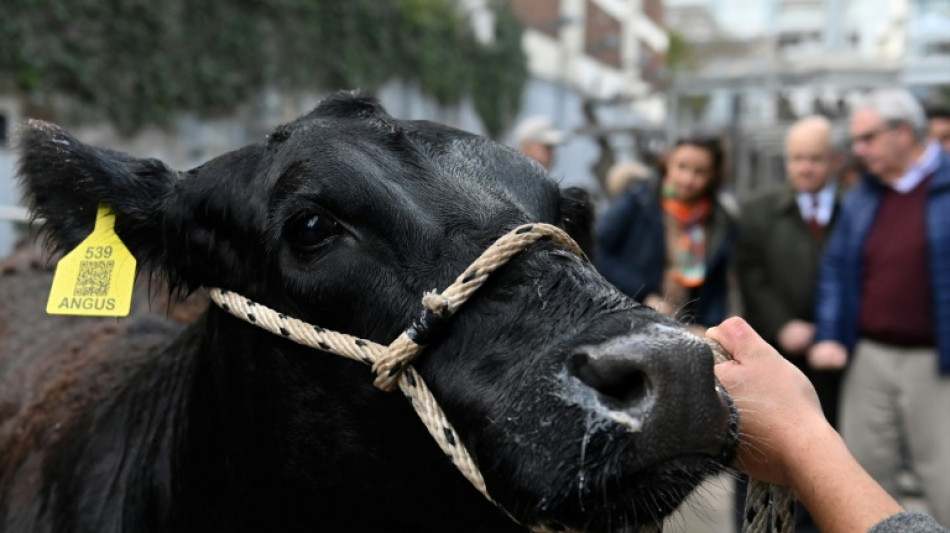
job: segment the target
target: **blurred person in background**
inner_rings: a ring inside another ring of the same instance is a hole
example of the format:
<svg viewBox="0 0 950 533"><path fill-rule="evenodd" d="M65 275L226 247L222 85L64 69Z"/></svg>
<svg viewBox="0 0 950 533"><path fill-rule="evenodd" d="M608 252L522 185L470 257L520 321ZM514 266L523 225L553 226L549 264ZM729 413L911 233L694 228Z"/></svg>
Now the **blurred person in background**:
<svg viewBox="0 0 950 533"><path fill-rule="evenodd" d="M842 386L839 420L842 436L862 466L892 495L899 495L897 477L902 465L901 442L906 443L912 469L918 478L930 513L944 526L950 525L950 310L950 157L933 141L927 141L927 122L922 107L909 92L900 89L875 91L852 115L850 125L853 151L868 171L847 197L821 263L816 306L816 342L807 355L811 367L833 369L847 367Z"/></svg>
<svg viewBox="0 0 950 533"><path fill-rule="evenodd" d="M814 306L818 266L825 243L840 207L841 192L834 173L840 162L833 147L831 123L824 117L814 116L799 120L787 132L785 145L786 183L754 196L742 206L737 249L737 272L745 317L755 330L807 376L814 386L826 417L833 427L837 427L838 396L841 377L841 369L812 369L804 357L814 341ZM796 518L796 532L818 531L808 514L799 503ZM741 515L744 506L744 483L737 486L736 510Z"/></svg>
<svg viewBox="0 0 950 533"><path fill-rule="evenodd" d="M839 185L844 192L849 190L860 181L862 174L865 172L859 160L850 152L850 148L845 150L843 163L840 169L838 179Z"/></svg>
<svg viewBox="0 0 950 533"><path fill-rule="evenodd" d="M640 181L649 180L652 178L652 174L651 169L642 163L635 161L630 161L613 165L609 170L606 177L605 184L606 191L610 200L614 199L621 195L625 190Z"/></svg>
<svg viewBox="0 0 950 533"><path fill-rule="evenodd" d="M716 199L723 178L724 154L718 140L693 138L678 141L665 161L659 186L653 181L634 181L605 212L598 227L595 264L605 278L630 297L663 313L685 320L694 332L701 335L706 326L717 324L725 318L728 293L728 275L736 233L734 220Z"/></svg>
<svg viewBox="0 0 950 533"><path fill-rule="evenodd" d="M839 162L833 146L831 124L825 117L813 116L798 121L787 131L785 149L787 183L758 194L743 205L737 251L738 276L746 320L771 344L775 346L813 382L828 420L837 428L837 400L841 369L817 371L808 365L805 356L814 341L814 304L819 262L827 239L840 207L841 192L834 174Z"/></svg>
<svg viewBox="0 0 950 533"><path fill-rule="evenodd" d="M930 108L927 113L929 128L929 138L941 145L943 150L950 153L950 108Z"/></svg>
<svg viewBox="0 0 950 533"><path fill-rule="evenodd" d="M525 119L515 128L514 137L517 148L524 154L534 159L547 169L550 170L553 164L554 154L554 149L565 141L565 134L557 129L548 118L541 116L533 116Z"/></svg>

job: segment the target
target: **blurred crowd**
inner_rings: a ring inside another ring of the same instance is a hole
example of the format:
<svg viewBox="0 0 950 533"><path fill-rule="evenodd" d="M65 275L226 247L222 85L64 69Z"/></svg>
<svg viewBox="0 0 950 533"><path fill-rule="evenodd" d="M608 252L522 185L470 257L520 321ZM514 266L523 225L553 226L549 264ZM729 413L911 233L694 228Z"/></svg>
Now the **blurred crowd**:
<svg viewBox="0 0 950 533"><path fill-rule="evenodd" d="M785 183L738 201L723 190L727 155L716 138L685 137L676 141L656 169L634 161L614 165L604 182L611 201L598 219L594 261L600 272L620 290L641 303L685 322L698 335L737 311L765 338L812 380L826 415L864 468L895 498L912 489L939 523L950 527L950 109L925 109L911 93L897 88L872 92L849 116L847 143L837 142L832 124L822 116L810 116L793 124L785 135ZM548 168L564 136L546 119L534 116L516 129L515 138L521 150ZM797 531L815 531L805 510L800 510Z"/></svg>

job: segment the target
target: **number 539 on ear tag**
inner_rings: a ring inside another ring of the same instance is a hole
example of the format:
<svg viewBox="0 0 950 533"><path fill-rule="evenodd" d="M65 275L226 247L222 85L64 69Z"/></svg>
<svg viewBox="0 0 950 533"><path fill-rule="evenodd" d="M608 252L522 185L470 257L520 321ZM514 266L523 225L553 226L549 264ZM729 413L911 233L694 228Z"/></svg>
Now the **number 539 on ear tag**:
<svg viewBox="0 0 950 533"><path fill-rule="evenodd" d="M74 249L63 257L57 265L46 310L48 314L121 317L129 315L136 267L136 260L114 232L115 214L108 208L99 206L93 232Z"/></svg>

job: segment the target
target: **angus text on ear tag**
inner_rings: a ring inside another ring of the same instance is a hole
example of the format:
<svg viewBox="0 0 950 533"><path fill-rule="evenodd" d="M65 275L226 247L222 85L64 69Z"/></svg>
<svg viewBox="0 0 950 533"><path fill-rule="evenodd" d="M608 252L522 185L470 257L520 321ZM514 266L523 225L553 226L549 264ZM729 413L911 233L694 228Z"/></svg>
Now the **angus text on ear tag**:
<svg viewBox="0 0 950 533"><path fill-rule="evenodd" d="M111 209L99 205L93 232L58 262L55 273L46 310L48 314L91 316L127 316L130 310L136 265L136 260L114 231L115 216Z"/></svg>

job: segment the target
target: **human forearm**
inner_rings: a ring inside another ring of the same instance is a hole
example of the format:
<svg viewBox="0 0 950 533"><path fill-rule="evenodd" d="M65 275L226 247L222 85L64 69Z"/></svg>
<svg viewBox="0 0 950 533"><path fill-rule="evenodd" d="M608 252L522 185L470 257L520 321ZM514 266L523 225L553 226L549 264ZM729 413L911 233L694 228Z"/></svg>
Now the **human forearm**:
<svg viewBox="0 0 950 533"><path fill-rule="evenodd" d="M743 320L732 318L707 331L707 335L720 343L734 358L715 366L716 375L732 397L740 413L739 430L741 435L737 466L754 478L770 483L790 486L809 510L821 530L827 533L863 533L888 516L901 511L900 507L862 468L824 417L813 386L802 373L767 344Z"/></svg>
<svg viewBox="0 0 950 533"><path fill-rule="evenodd" d="M811 431L802 431L809 437L789 448L789 478L790 484L797 497L809 511L821 531L828 533L863 533L882 520L902 510L901 506L877 484L857 462L848 450L839 435L828 424Z"/></svg>

